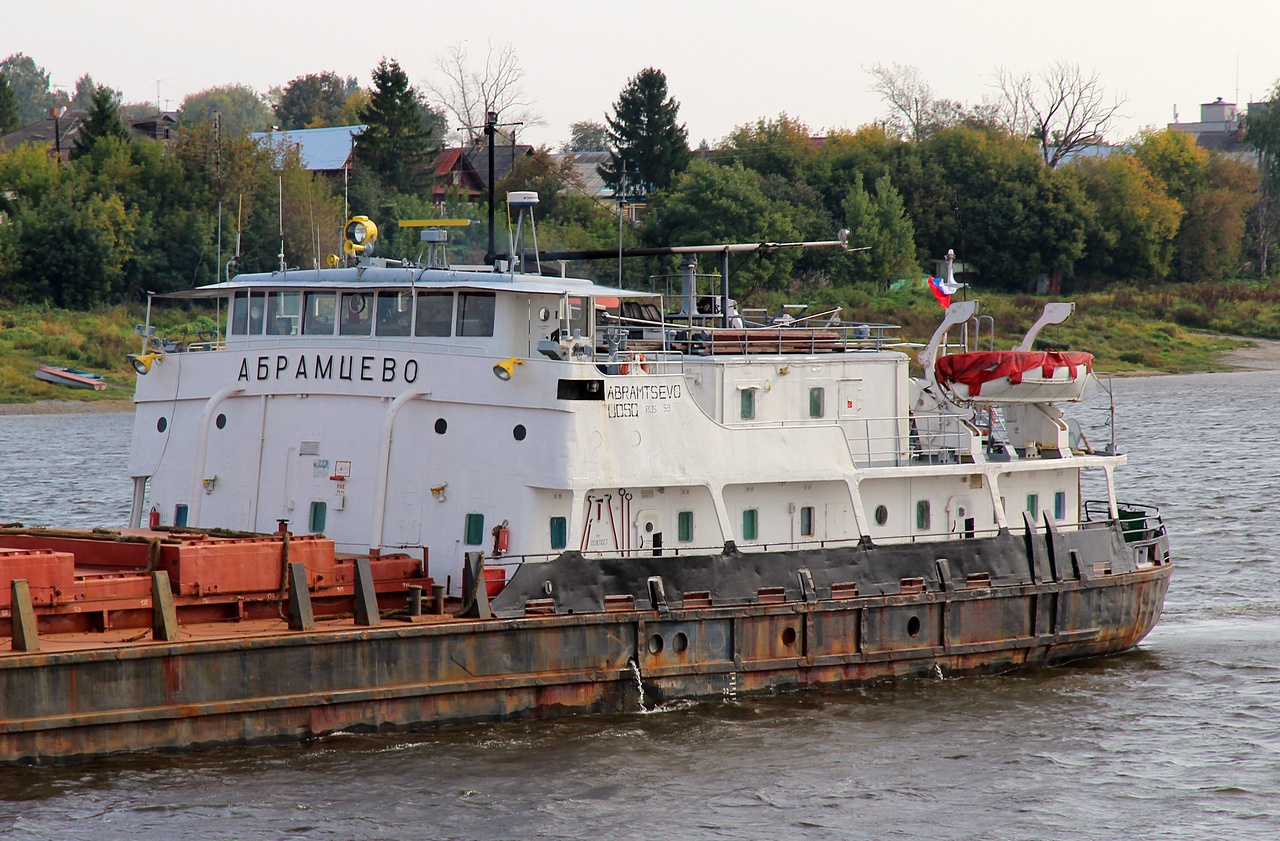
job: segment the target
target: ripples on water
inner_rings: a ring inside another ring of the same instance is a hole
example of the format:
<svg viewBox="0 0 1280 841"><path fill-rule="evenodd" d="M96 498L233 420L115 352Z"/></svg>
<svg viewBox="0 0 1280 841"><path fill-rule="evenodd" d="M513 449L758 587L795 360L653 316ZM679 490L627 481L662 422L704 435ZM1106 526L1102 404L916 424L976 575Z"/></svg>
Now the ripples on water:
<svg viewBox="0 0 1280 841"><path fill-rule="evenodd" d="M618 838L1275 839L1280 834L1280 571L1272 512L1280 511L1280 439L1273 414L1280 373L1134 378L1115 382L1121 425L1117 440L1131 461L1118 475L1122 499L1159 504L1171 528L1177 568L1162 622L1138 650L1109 659L994 678L906 683L869 690L685 707L662 713L460 728L411 737L334 737L310 745L227 750L173 757L124 757L70 769L0 769L0 834L15 839L268 838ZM129 482L119 479L128 445L128 419L120 416L0 417L0 449L7 477L23 477L0 488L0 517L35 522L119 523L127 513ZM1080 414L1094 430L1106 410L1084 407ZM18 471L9 454L15 445L26 451ZM67 445L48 452L37 445L52 437Z"/></svg>

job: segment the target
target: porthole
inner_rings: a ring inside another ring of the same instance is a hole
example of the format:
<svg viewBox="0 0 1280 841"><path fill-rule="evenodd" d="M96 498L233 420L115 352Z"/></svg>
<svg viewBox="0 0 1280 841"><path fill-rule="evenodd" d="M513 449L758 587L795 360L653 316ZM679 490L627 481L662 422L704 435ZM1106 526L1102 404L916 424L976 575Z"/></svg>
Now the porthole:
<svg viewBox="0 0 1280 841"><path fill-rule="evenodd" d="M888 515L888 511L886 505L878 505L875 510L874 515L875 521L877 525L883 526L887 523Z"/></svg>
<svg viewBox="0 0 1280 841"><path fill-rule="evenodd" d="M227 423L227 419L225 414L219 413L216 418L215 423L216 427L220 430L225 429Z"/></svg>
<svg viewBox="0 0 1280 841"><path fill-rule="evenodd" d="M539 310L539 320L542 322L547 322L550 318L551 314L549 308L544 307Z"/></svg>
<svg viewBox="0 0 1280 841"><path fill-rule="evenodd" d="M165 432L168 426L168 420L164 417L160 417L157 422L156 427L158 432L162 433Z"/></svg>
<svg viewBox="0 0 1280 841"><path fill-rule="evenodd" d="M919 635L921 628L921 623L919 617L913 616L908 620L907 627L908 635L913 638L917 637Z"/></svg>
<svg viewBox="0 0 1280 841"><path fill-rule="evenodd" d="M784 645L789 647L794 645L796 641L797 635L796 629L792 627L788 627L783 630L781 637L781 640Z"/></svg>
<svg viewBox="0 0 1280 841"><path fill-rule="evenodd" d="M516 441L521 441L525 440L527 432L525 426L518 424L513 428L513 436Z"/></svg>
<svg viewBox="0 0 1280 841"><path fill-rule="evenodd" d="M686 651L688 647L688 640L686 635L682 632L677 632L673 638L673 651L677 653L682 653Z"/></svg>
<svg viewBox="0 0 1280 841"><path fill-rule="evenodd" d="M437 434L445 434L448 425L446 420L443 418L439 418L435 421L434 430Z"/></svg>
<svg viewBox="0 0 1280 841"><path fill-rule="evenodd" d="M653 655L659 654L663 651L664 645L664 641L661 635L655 634L649 638L648 645L648 651Z"/></svg>

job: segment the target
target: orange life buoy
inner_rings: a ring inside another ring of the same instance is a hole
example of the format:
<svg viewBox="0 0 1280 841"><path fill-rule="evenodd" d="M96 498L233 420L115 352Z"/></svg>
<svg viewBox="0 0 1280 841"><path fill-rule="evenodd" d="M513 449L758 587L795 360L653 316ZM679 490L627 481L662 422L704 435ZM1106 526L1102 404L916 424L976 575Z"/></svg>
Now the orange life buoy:
<svg viewBox="0 0 1280 841"><path fill-rule="evenodd" d="M649 373L649 367L647 364L644 354L637 352L632 355L632 359L635 364L637 364L640 370L645 373Z"/></svg>

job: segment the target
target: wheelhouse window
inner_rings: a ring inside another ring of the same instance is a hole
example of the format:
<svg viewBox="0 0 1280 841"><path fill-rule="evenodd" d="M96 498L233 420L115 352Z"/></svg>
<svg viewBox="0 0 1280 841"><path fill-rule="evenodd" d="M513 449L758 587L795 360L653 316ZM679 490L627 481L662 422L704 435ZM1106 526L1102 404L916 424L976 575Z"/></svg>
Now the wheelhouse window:
<svg viewBox="0 0 1280 841"><path fill-rule="evenodd" d="M377 311L376 332L377 336L409 336L413 301L409 292L390 292L384 291L377 294Z"/></svg>
<svg viewBox="0 0 1280 841"><path fill-rule="evenodd" d="M418 292L415 334L420 337L450 337L453 317L453 292Z"/></svg>
<svg viewBox="0 0 1280 841"><path fill-rule="evenodd" d="M334 319L336 311L336 293L330 292L307 292L305 298L305 305L303 317L303 335L334 335Z"/></svg>
<svg viewBox="0 0 1280 841"><path fill-rule="evenodd" d="M457 324L457 336L487 337L493 336L496 296L491 292L465 292L458 295Z"/></svg>
<svg viewBox="0 0 1280 841"><path fill-rule="evenodd" d="M342 316L340 334L347 336L367 336L371 334L373 319L373 295L369 293L343 293L342 298Z"/></svg>
<svg viewBox="0 0 1280 841"><path fill-rule="evenodd" d="M259 335L263 333L265 305L265 293L259 292L245 293L241 292L235 294L232 307L231 322L231 334L236 335Z"/></svg>
<svg viewBox="0 0 1280 841"><path fill-rule="evenodd" d="M268 294L266 302L266 332L270 335L298 335L300 327L301 303L301 293L297 292L277 291Z"/></svg>

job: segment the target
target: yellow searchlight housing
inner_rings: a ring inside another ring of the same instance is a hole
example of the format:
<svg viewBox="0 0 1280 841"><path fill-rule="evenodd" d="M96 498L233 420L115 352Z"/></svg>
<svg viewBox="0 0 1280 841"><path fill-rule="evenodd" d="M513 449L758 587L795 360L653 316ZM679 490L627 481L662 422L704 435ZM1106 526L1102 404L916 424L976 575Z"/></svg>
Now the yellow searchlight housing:
<svg viewBox="0 0 1280 841"><path fill-rule="evenodd" d="M140 375L144 375L148 374L154 362L162 359L163 354L154 352L142 354L127 354L127 357L135 371Z"/></svg>
<svg viewBox="0 0 1280 841"><path fill-rule="evenodd" d="M492 369L494 374L502 381L510 381L513 377L515 365L523 365L523 361L514 357L511 357L495 364Z"/></svg>
<svg viewBox="0 0 1280 841"><path fill-rule="evenodd" d="M351 218L344 227L344 236L343 253L349 256L367 255L373 251L378 237L378 229L375 223L366 216L360 215Z"/></svg>

